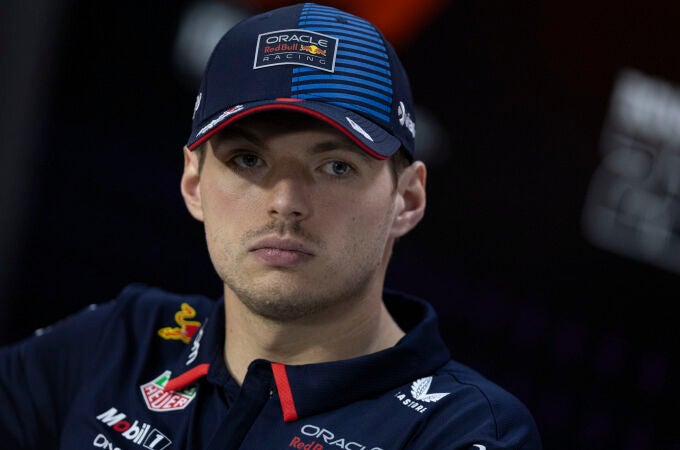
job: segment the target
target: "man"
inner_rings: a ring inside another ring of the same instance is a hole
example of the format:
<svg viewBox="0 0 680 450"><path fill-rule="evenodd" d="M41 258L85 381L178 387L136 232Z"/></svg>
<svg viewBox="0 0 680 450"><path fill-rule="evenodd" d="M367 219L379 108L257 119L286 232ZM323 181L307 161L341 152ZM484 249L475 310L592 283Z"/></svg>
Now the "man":
<svg viewBox="0 0 680 450"><path fill-rule="evenodd" d="M1 430L5 449L303 449L307 450L450 449L541 449L540 439L532 416L517 398L469 368L452 360L439 335L434 309L423 300L382 287L394 243L420 223L426 204L426 167L414 154L415 122L408 79L393 49L371 23L337 9L306 2L259 14L236 25L219 41L207 66L194 111L192 131L185 149L181 190L190 215L204 223L208 252L225 289L220 300L176 294L140 284L127 286L115 300L81 312L16 345L3 349L0 361Z"/></svg>

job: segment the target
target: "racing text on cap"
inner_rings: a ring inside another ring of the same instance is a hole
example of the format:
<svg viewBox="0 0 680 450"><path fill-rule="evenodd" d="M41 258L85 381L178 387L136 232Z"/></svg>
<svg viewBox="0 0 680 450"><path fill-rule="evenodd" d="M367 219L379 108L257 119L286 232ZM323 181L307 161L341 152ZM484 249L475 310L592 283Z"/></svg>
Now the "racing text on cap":
<svg viewBox="0 0 680 450"><path fill-rule="evenodd" d="M289 64L307 66L330 72L334 71L338 39L330 36L308 30L296 29L288 29L260 34L258 39L253 69L257 69L270 66Z"/></svg>

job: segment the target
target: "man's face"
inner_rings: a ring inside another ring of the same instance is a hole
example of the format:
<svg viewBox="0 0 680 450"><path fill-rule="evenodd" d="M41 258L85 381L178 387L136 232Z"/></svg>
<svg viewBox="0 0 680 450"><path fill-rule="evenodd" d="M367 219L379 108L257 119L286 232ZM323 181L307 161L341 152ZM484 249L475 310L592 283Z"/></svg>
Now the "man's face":
<svg viewBox="0 0 680 450"><path fill-rule="evenodd" d="M292 320L345 301L356 300L369 295L380 295L393 240L401 233L393 228L399 197L388 161L380 161L369 156L333 127L308 116L279 113L273 121L271 115L254 115L230 126L208 144L198 186L201 207L191 213L204 222L209 255L225 286L225 296L234 295L253 312L274 320Z"/></svg>

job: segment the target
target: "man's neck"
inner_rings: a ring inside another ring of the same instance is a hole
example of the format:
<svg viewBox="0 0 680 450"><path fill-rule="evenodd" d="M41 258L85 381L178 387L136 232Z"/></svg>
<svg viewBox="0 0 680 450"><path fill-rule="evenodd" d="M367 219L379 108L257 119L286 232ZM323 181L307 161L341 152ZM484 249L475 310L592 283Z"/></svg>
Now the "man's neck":
<svg viewBox="0 0 680 450"><path fill-rule="evenodd" d="M268 319L255 314L245 306L233 295L225 295L225 360L231 373L240 384L243 382L249 363L259 358L291 365L310 364L351 358L376 352L395 345L404 334L386 309L381 298L365 299L348 304L335 305L313 315L292 321L281 322Z"/></svg>

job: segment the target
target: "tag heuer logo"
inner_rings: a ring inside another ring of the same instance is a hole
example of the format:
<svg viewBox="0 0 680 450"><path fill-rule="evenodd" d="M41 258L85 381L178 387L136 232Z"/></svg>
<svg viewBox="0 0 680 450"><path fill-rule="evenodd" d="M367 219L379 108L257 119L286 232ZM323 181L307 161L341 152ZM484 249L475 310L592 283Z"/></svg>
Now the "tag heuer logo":
<svg viewBox="0 0 680 450"><path fill-rule="evenodd" d="M164 388L171 376L171 371L167 370L165 372L153 380L140 386L141 391L148 409L159 412L171 411L184 409L193 399L197 393L195 388L184 389L179 391L164 392Z"/></svg>

